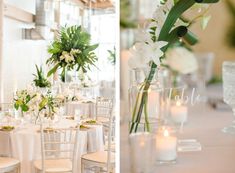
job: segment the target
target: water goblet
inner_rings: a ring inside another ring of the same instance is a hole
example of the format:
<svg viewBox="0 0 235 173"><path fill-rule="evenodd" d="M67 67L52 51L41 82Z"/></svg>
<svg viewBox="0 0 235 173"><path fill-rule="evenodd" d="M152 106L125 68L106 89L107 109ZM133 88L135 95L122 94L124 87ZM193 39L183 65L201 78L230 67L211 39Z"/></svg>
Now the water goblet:
<svg viewBox="0 0 235 173"><path fill-rule="evenodd" d="M225 61L223 64L222 72L223 74L223 96L224 102L230 106L232 109L234 117L235 115L235 61ZM235 120L234 120L231 125L223 128L222 131L226 133L233 134L235 135Z"/></svg>

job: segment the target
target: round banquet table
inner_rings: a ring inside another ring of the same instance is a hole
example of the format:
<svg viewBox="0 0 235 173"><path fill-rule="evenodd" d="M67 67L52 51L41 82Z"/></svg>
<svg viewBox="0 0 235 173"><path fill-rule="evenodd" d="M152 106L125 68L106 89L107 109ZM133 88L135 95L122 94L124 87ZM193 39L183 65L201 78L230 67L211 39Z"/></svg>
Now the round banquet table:
<svg viewBox="0 0 235 173"><path fill-rule="evenodd" d="M86 100L82 100L80 101L73 101L66 103L65 108L65 114L68 115L73 116L71 115L76 115L76 110L80 111L78 113L84 117L94 118L95 112L95 100L91 100L87 101Z"/></svg>
<svg viewBox="0 0 235 173"><path fill-rule="evenodd" d="M222 128L230 124L233 120L232 111L231 109L225 110L216 110L207 104L205 105L197 105L189 107L189 114L188 118L189 120L185 126L183 132L178 137L178 139L196 139L201 143L202 147L202 151L183 152L179 152L176 164L163 165L159 165L155 164L154 168L154 172L161 173L235 173L235 135L232 135L221 132ZM129 153L130 149L128 138L128 124L126 123L121 125L121 172L130 172L130 157ZM207 92L211 99L213 94L213 98L219 97L218 98L222 99L222 91L221 87L210 87Z"/></svg>
<svg viewBox="0 0 235 173"><path fill-rule="evenodd" d="M40 127L37 125L32 124L28 124L23 126L19 127L14 130L10 132L6 132L0 131L0 155L9 155L20 160L21 164L21 173L34 173L33 161L41 158L41 148L40 135L39 131ZM104 149L103 138L103 130L102 125L90 125L90 128L86 130L80 130L78 137L78 152L76 161L75 165L75 173L81 173L81 155L91 152L100 151ZM73 127L77 125L76 121L70 120L65 119L52 126L55 128L60 128Z"/></svg>

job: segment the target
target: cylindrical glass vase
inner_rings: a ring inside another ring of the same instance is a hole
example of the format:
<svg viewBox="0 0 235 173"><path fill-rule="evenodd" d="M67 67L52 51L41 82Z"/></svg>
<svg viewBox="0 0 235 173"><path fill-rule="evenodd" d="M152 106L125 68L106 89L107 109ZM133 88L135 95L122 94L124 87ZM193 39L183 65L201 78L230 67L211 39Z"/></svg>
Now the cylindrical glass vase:
<svg viewBox="0 0 235 173"><path fill-rule="evenodd" d="M157 126L161 124L164 120L163 116L164 100L164 92L163 87L160 80L161 76L161 72L159 69L141 68L131 70L131 75L130 80L131 78L129 93L129 114L130 112L129 131L130 133L143 132L148 132L155 133ZM151 73L151 81L149 77Z"/></svg>

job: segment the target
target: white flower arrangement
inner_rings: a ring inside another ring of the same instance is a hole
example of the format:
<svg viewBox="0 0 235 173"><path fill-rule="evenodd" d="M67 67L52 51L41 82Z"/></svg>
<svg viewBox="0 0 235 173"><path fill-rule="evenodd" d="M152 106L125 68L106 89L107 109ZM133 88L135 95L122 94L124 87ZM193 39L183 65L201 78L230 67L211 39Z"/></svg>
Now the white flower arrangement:
<svg viewBox="0 0 235 173"><path fill-rule="evenodd" d="M22 113L29 113L33 115L31 116L35 116L35 114L33 113L37 112L36 119L37 121L40 112L47 109L48 110L47 115L47 117L52 118L56 112L57 109L56 109L59 105L58 101L51 95L50 91L49 91L45 94L40 93L33 90L25 89L26 90L17 91L14 100L14 106L16 110L20 110Z"/></svg>
<svg viewBox="0 0 235 173"><path fill-rule="evenodd" d="M140 88L135 101L135 105L131 111L132 117L132 121L129 132L133 133L137 132L141 120L143 116L145 121L146 127L146 131L150 131L149 123L148 118L148 111L143 111L147 106L148 90L152 81L153 77L156 72L157 68L163 63L164 58L169 57L165 61L171 68L185 74L195 71L198 67L194 57L192 53L183 48L178 49L174 50L169 50L176 45L186 45L190 46L195 45L198 41L197 37L189 30L191 25L199 18L205 19L203 21L203 28L206 26L209 20L205 15L207 11L203 12L192 19L184 18L183 14L193 8L199 4L210 4L218 2L220 0L162 0L158 6L149 25L144 31L141 31L136 44L131 48L130 52L132 56L129 61L129 66L132 68L137 68L148 67L150 70ZM165 52L169 49L168 53Z"/></svg>
<svg viewBox="0 0 235 173"><path fill-rule="evenodd" d="M189 74L195 72L198 68L198 63L195 56L192 52L187 49L183 47L173 47L175 48L168 49L165 55L164 64L170 67L170 69L180 73L183 74Z"/></svg>

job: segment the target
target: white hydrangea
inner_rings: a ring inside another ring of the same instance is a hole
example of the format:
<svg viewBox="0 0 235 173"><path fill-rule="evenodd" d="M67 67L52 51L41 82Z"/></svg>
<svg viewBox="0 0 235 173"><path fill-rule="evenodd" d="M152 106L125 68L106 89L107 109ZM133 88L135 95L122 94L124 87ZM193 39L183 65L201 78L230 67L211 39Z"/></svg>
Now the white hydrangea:
<svg viewBox="0 0 235 173"><path fill-rule="evenodd" d="M183 47L177 47L170 49L166 52L165 57L164 64L168 65L171 69L176 71L182 74L188 74L193 72L197 70L198 68L198 64L196 58L192 52L187 49Z"/></svg>

